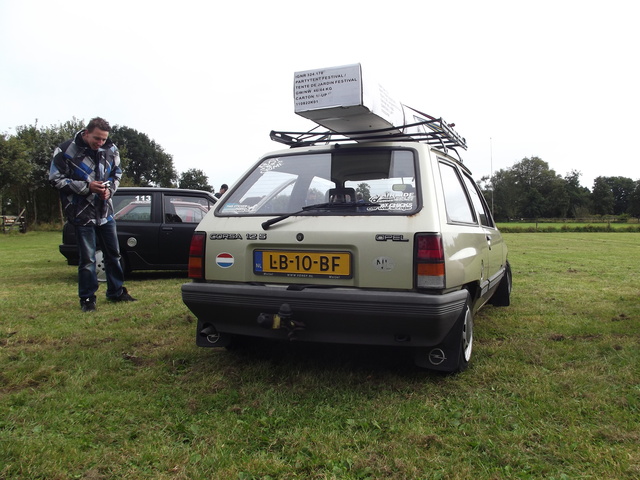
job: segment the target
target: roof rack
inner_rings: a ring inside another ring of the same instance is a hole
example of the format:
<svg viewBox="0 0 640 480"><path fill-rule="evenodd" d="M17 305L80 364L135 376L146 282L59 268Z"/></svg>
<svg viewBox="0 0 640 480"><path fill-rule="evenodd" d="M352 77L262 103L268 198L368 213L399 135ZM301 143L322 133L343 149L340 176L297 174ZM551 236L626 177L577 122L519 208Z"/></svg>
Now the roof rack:
<svg viewBox="0 0 640 480"><path fill-rule="evenodd" d="M379 141L396 141L419 142L439 147L446 151L449 148L454 149L458 147L467 150L466 140L453 129L454 124L448 124L441 118L436 118L411 108L418 115L414 115L416 122L399 126L393 126L379 129L337 132L332 130L316 131L320 127L315 127L307 132L281 131L271 131L270 136L272 140L295 148L337 142L355 141L359 143Z"/></svg>

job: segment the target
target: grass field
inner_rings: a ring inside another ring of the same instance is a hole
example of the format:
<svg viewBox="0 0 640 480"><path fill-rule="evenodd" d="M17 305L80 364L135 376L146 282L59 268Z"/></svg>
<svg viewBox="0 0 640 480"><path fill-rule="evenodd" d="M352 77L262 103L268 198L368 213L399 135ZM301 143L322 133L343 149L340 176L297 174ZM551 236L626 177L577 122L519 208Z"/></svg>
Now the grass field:
<svg viewBox="0 0 640 480"><path fill-rule="evenodd" d="M640 224L634 218L632 222L623 223L609 222L595 222L591 223L585 222L510 222L498 223L499 229L505 233L531 233L540 232L545 233L566 232L583 233L600 232L604 233L613 232L617 232L640 233Z"/></svg>
<svg viewBox="0 0 640 480"><path fill-rule="evenodd" d="M476 319L474 357L468 371L454 377L419 371L400 350L319 345L283 345L257 342L238 352L195 348L195 321L179 298L184 277L155 273L135 273L126 284L138 303L106 304L101 286L97 313L82 314L77 301L76 268L67 266L58 251L59 232L30 232L0 236L0 480L17 479L263 479L640 479L640 233L506 233L514 279L512 307L483 309Z"/></svg>

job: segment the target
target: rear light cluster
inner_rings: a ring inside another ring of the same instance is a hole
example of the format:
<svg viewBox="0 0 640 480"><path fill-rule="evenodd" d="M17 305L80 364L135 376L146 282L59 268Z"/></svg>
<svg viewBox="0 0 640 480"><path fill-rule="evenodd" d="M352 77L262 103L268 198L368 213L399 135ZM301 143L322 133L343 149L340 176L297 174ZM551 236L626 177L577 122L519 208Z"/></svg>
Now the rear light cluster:
<svg viewBox="0 0 640 480"><path fill-rule="evenodd" d="M444 250L441 235L437 234L425 234L421 233L416 235L414 244L415 246L414 260L415 270L415 283L417 288L434 289L441 289L445 288L445 269Z"/></svg>
<svg viewBox="0 0 640 480"><path fill-rule="evenodd" d="M188 277L192 279L205 279L205 269L204 267L205 255L206 233L202 232L194 232L190 246L188 268Z"/></svg>

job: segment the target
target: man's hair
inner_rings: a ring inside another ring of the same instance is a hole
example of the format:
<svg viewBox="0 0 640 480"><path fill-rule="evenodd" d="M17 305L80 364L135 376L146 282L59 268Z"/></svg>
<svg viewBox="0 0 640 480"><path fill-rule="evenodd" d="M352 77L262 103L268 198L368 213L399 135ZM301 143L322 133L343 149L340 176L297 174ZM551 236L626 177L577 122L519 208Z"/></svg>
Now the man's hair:
<svg viewBox="0 0 640 480"><path fill-rule="evenodd" d="M100 130L109 132L111 131L111 127L108 122L104 119L100 117L92 118L86 128L88 132L92 132L96 128Z"/></svg>
<svg viewBox="0 0 640 480"><path fill-rule="evenodd" d="M228 185L226 184L222 184L220 188L221 189L228 189Z"/></svg>

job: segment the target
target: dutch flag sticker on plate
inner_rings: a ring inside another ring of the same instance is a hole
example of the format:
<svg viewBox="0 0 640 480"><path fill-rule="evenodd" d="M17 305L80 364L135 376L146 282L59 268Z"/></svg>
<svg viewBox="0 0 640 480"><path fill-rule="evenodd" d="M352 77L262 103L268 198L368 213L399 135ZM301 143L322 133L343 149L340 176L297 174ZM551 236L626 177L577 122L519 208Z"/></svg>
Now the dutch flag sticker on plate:
<svg viewBox="0 0 640 480"><path fill-rule="evenodd" d="M227 253L221 253L216 256L216 262L219 267L224 268L228 268L234 265L234 258L231 254Z"/></svg>

